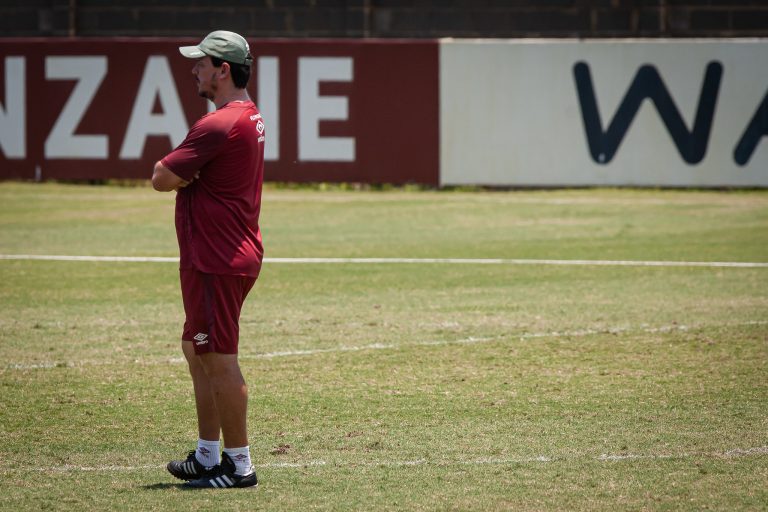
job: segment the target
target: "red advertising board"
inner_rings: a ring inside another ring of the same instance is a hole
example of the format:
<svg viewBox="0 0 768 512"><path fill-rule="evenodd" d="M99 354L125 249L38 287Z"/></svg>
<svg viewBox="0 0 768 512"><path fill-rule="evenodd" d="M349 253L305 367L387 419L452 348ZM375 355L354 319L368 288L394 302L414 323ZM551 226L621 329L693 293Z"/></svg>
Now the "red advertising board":
<svg viewBox="0 0 768 512"><path fill-rule="evenodd" d="M197 96L191 70L193 62L179 55L178 46L198 43L189 39L0 39L0 179L68 179L149 178L153 164L181 141L192 123L207 112L209 102ZM255 60L248 90L263 113L267 127L266 179L272 181L308 181L438 184L439 128L438 42L430 41L314 40L253 40L249 43Z"/></svg>

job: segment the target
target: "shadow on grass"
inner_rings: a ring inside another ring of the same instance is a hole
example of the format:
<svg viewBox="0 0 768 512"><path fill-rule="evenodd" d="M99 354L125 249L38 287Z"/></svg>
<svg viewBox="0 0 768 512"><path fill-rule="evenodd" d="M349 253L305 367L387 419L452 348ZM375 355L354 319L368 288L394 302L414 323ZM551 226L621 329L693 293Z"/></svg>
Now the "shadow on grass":
<svg viewBox="0 0 768 512"><path fill-rule="evenodd" d="M143 485L141 487L146 490L165 490L174 489L184 491L200 491L211 490L213 489L196 488L187 486L183 483L157 483L153 484L149 484ZM258 486L253 486L237 490L254 490L258 489Z"/></svg>
<svg viewBox="0 0 768 512"><path fill-rule="evenodd" d="M193 491L198 489L186 486L184 483L156 483L154 484L149 484L141 486L144 490L163 490L174 489L186 491Z"/></svg>

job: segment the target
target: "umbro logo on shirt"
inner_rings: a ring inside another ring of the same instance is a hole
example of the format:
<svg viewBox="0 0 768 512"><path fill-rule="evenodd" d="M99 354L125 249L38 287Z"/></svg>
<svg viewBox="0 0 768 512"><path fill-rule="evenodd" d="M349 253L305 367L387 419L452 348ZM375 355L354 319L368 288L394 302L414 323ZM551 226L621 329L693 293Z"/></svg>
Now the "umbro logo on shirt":
<svg viewBox="0 0 768 512"><path fill-rule="evenodd" d="M202 345L208 343L208 334L203 333L199 333L194 336L194 340L196 340L196 345Z"/></svg>

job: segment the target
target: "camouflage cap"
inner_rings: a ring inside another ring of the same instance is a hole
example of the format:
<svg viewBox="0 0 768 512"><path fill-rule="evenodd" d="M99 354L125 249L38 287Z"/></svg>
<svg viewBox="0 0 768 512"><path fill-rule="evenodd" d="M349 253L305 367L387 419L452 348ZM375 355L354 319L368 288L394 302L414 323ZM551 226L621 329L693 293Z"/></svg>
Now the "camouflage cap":
<svg viewBox="0 0 768 512"><path fill-rule="evenodd" d="M249 46L245 38L236 33L222 30L218 30L210 33L197 46L189 46L179 47L179 51L184 57L196 59L204 57L206 55L219 58L228 62L250 66L252 62L252 58L249 52Z"/></svg>

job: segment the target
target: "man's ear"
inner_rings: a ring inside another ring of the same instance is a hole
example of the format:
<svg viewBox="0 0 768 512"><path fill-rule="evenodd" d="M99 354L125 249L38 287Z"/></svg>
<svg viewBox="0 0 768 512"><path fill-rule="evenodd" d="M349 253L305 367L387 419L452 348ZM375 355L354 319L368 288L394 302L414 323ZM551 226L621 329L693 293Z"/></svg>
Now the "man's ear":
<svg viewBox="0 0 768 512"><path fill-rule="evenodd" d="M219 73L221 78L223 78L231 74L231 71L230 64L226 62L223 62L220 68L220 69Z"/></svg>

